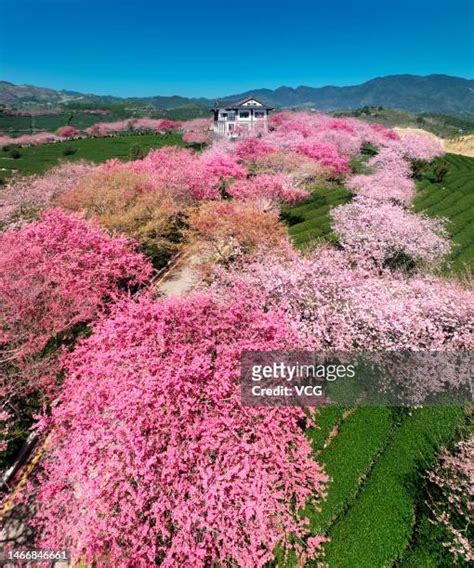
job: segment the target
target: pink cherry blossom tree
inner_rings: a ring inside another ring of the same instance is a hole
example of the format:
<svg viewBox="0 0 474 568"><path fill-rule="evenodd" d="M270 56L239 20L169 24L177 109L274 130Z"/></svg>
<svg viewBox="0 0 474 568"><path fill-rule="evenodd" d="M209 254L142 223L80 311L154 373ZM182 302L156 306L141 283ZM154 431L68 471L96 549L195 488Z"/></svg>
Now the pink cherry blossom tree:
<svg viewBox="0 0 474 568"><path fill-rule="evenodd" d="M307 528L297 511L310 499L319 499L327 478L312 457L311 448L297 422L303 415L300 409L243 407L240 400L239 363L242 349L282 349L293 342L283 313L265 313L242 297L230 303L207 294L157 302L147 297L121 304L112 317L100 323L93 334L66 359L66 377L61 404L53 409L49 450L39 481L35 522L39 547L68 548L74 561L120 566L208 566L214 563L262 567L271 560L276 546L302 554ZM307 550L313 555L324 538L312 537Z"/></svg>
<svg viewBox="0 0 474 568"><path fill-rule="evenodd" d="M413 261L417 264L435 268L450 251L451 247L449 242L444 220L418 215L386 202L375 202L370 199L356 199L352 203L339 206L331 211L331 216L334 222L333 227L343 248L360 263L373 263L379 267Z"/></svg>
<svg viewBox="0 0 474 568"><path fill-rule="evenodd" d="M90 322L106 309L110 302L127 294L127 290L147 282L151 275L151 265L142 255L136 252L134 242L125 238L112 238L93 223L54 209L43 214L40 219L22 227L8 230L0 236L0 341L6 370L2 392L27 393L31 390L40 392L48 397L54 390L56 381L54 364L45 374L44 367L55 361L55 352L47 347L51 342L74 334L75 326Z"/></svg>

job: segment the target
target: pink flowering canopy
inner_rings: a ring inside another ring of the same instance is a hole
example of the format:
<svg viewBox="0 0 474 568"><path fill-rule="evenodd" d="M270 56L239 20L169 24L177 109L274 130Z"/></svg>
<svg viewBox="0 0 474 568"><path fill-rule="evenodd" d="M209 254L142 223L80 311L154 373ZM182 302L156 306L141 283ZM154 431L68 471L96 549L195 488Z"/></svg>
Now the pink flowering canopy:
<svg viewBox="0 0 474 568"><path fill-rule="evenodd" d="M408 277L387 271L381 274L353 264L347 253L324 247L305 257L295 252L292 259L268 255L257 259L238 271L217 270L212 288L222 295L239 295L253 297L255 303L267 309L285 309L302 342L308 349L340 351L400 351L409 350L452 351L471 349L474 345L474 331L472 325L474 310L474 294L459 284L431 276L419 275Z"/></svg>
<svg viewBox="0 0 474 568"><path fill-rule="evenodd" d="M241 407L239 383L239 360L242 350L282 349L294 343L294 336L285 323L284 313L264 312L241 296L229 303L207 294L159 301L146 297L121 304L112 317L100 323L91 337L83 342L65 361L67 376L60 404L53 409L49 456L44 463L37 498L36 528L40 531L39 547L70 549L73 560L101 566L193 566L202 567L214 564L262 567L272 559L275 546L301 554L307 526L297 513L309 498L318 499L327 479L312 457L310 446L296 421L304 415L299 409ZM311 537L307 551L313 555L323 538Z"/></svg>
<svg viewBox="0 0 474 568"><path fill-rule="evenodd" d="M68 191L75 187L79 180L86 176L96 168L95 164L83 162L68 162L54 167L40 176L27 176L13 179L2 191L2 198L0 202L0 223L7 225L22 218L29 218L39 211L49 208L59 195Z"/></svg>
<svg viewBox="0 0 474 568"><path fill-rule="evenodd" d="M78 130L74 127L70 125L66 125L58 129L57 134L59 136L63 138L72 138L77 136L80 134Z"/></svg>
<svg viewBox="0 0 474 568"><path fill-rule="evenodd" d="M263 140L251 137L237 143L235 152L238 158L244 162L252 162L275 151L277 151Z"/></svg>
<svg viewBox="0 0 474 568"><path fill-rule="evenodd" d="M100 165L64 164L40 178L15 180L5 189L0 215L9 229L0 238L0 294L6 298L0 308L0 342L32 391L44 390L46 400L58 396L50 417L39 422L49 440L46 458L25 498L35 496L34 519L38 547L70 549L74 562L100 566L264 566L272 561L276 547L313 562L325 537L309 534L300 512L307 502L323 497L327 477L314 459L300 424L305 413L297 408L248 408L240 402L239 367L241 351L305 349L340 351L472 350L474 295L459 284L419 273L421 269L436 267L450 250L444 222L416 215L409 209L415 189L411 168L413 160L429 160L443 152L438 142L430 137L402 134L352 118L337 119L319 113L283 112L270 117L270 129L255 136L243 133L239 140L213 139L207 118L182 123L145 118L99 123L87 130L87 136L107 136L130 132L181 132L186 143L206 148L201 152L169 147L151 151L144 159L124 163L115 159ZM112 237L95 224L53 208L27 226L23 221L48 208L64 192L73 196L85 177L96 208L115 192L140 201L145 209L122 212L141 225L141 211L152 224L159 208L187 219L187 234L200 238L201 248L219 249L222 267L210 266L202 292L174 299L157 299L146 292L131 300L128 293L150 282L151 266L129 238ZM292 249L277 215L280 204L304 201L314 185L339 178L354 195L353 201L331 211L339 248L323 247L303 256ZM78 341L73 328L96 321L91 334L60 356L45 356L54 341ZM443 385L425 373L411 386L420 401L426 392L438 392ZM351 175L352 163L369 143L376 149L363 174ZM45 133L15 139L28 144L57 141L77 134L62 130L61 137ZM419 272L401 272L393 259L413 260ZM55 383L61 369L65 383Z"/></svg>
<svg viewBox="0 0 474 568"><path fill-rule="evenodd" d="M434 469L426 474L430 484L429 499L427 503L431 511L434 524L444 527L447 538L443 544L453 557L453 564L474 563L474 545L466 530L472 522L472 497L474 482L474 438L472 434L468 439L459 441L452 453L445 448L442 452L438 463Z"/></svg>
<svg viewBox="0 0 474 568"><path fill-rule="evenodd" d="M295 203L307 199L309 195L308 192L295 186L290 177L284 174L261 174L245 180L238 181L232 184L227 188L227 192L233 197L239 199L266 200L271 203Z"/></svg>
<svg viewBox="0 0 474 568"><path fill-rule="evenodd" d="M411 261L431 267L436 267L446 256L451 251L444 220L421 216L405 210L399 206L384 202L379 203L369 199L357 199L351 203L339 206L331 211L331 216L334 222L333 228L339 239L342 246L353 258L362 263L366 262L373 263L379 266L405 259Z"/></svg>
<svg viewBox="0 0 474 568"><path fill-rule="evenodd" d="M151 275L151 265L142 255L136 252L134 242L125 238L113 238L93 223L54 209L43 214L39 220L16 229L11 229L0 235L0 294L2 301L0 308L0 346L5 349L13 364L27 372L31 362L30 358L41 352L54 337L71 331L76 324L89 322L97 317L110 301L125 296L128 287L146 283ZM54 376L41 377L43 384L41 388L47 390L53 386Z"/></svg>

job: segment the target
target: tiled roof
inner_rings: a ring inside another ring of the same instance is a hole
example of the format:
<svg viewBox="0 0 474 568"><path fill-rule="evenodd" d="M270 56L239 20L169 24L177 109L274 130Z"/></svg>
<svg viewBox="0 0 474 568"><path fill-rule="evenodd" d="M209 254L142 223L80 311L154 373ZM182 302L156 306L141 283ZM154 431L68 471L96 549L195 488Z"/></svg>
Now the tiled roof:
<svg viewBox="0 0 474 568"><path fill-rule="evenodd" d="M216 100L211 110L225 109L228 110L244 108L244 109L251 108L256 108L266 110L273 110L273 107L267 105L255 97L251 96L248 96L243 99L233 100L230 99ZM246 102L250 100L254 100L260 103L262 106L244 106L245 101Z"/></svg>

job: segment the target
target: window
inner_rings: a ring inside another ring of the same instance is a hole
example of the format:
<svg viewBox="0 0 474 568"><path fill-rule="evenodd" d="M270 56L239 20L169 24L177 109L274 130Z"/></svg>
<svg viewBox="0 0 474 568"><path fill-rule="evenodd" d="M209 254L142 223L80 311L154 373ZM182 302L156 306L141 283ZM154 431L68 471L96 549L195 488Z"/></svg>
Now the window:
<svg viewBox="0 0 474 568"><path fill-rule="evenodd" d="M265 116L265 112L263 111L256 111L254 112L255 118L264 118Z"/></svg>
<svg viewBox="0 0 474 568"><path fill-rule="evenodd" d="M250 112L248 111L240 111L239 113L239 117L242 118L249 118L250 114Z"/></svg>

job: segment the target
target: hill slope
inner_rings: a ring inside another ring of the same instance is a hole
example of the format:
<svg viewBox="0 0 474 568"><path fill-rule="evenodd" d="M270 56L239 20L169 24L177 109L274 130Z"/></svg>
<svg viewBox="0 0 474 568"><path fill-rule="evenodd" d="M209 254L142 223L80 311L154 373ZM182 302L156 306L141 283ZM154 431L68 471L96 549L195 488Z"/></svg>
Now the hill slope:
<svg viewBox="0 0 474 568"><path fill-rule="evenodd" d="M394 75L376 78L357 86L328 86L316 88L305 86L295 88L281 87L275 90L265 89L257 89L223 98L242 98L250 93L277 107L295 107L308 106L324 111L359 108L365 106L381 106L401 109L418 113L428 112L443 113L468 118L474 118L474 80L444 75L417 76L413 75ZM19 86L2 80L0 84L0 103L21 106L36 104L45 105L54 105L78 102L97 106L107 104L132 103L152 106L157 109L170 109L190 105L207 107L214 101L203 98L189 98L178 96L162 96L125 98L84 94L71 91L61 91L25 85Z"/></svg>
<svg viewBox="0 0 474 568"><path fill-rule="evenodd" d="M416 113L431 112L442 113L467 117L474 117L474 80L442 75L416 76L412 75L395 75L376 78L359 85L345 87L329 86L318 88L302 86L295 89L288 87L282 87L273 91L265 89L251 91L256 97L260 96L276 106L311 106L323 111L358 108L366 106L381 106L401 109ZM240 94L245 96L251 92Z"/></svg>

